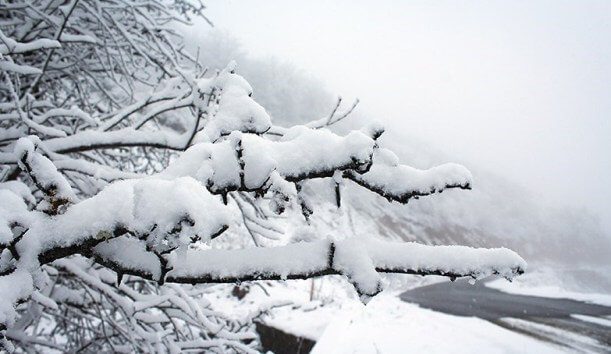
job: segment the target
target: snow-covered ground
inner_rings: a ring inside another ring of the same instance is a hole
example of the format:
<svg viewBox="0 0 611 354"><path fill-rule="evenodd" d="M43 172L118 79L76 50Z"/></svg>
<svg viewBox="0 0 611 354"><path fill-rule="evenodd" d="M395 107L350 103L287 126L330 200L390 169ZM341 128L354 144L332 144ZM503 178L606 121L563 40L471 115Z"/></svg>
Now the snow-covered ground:
<svg viewBox="0 0 611 354"><path fill-rule="evenodd" d="M576 319L597 324L602 326L609 327L611 328L611 318L609 319L603 319L595 317L583 315L574 315L570 316Z"/></svg>
<svg viewBox="0 0 611 354"><path fill-rule="evenodd" d="M314 349L312 353L477 353L523 353L527 352L548 353L564 352L562 348L497 326L487 321L475 318L452 316L421 308L416 305L403 302L391 294L381 294L366 305L353 301L344 303L334 320L330 322Z"/></svg>
<svg viewBox="0 0 611 354"><path fill-rule="evenodd" d="M399 295L407 290L448 281L441 277L425 277L405 276L388 279L387 290L371 299L367 304L361 303L352 289L339 277L327 277L314 280L263 284L263 287L251 285L249 293L242 299L218 296L219 292L211 292L216 309L240 316L258 311L260 307L271 309L259 318L266 324L296 336L317 341L312 353L477 353L547 353L570 352L603 353L609 348L600 339L570 327L576 323L587 327L589 323L595 326L611 326L611 318L576 315L569 319L549 322L528 319L504 318L490 321L474 317L457 316L431 310L400 300ZM534 274L521 283L525 292L538 275ZM507 280L492 281L498 287L506 287ZM580 294L582 298L588 298L588 294Z"/></svg>

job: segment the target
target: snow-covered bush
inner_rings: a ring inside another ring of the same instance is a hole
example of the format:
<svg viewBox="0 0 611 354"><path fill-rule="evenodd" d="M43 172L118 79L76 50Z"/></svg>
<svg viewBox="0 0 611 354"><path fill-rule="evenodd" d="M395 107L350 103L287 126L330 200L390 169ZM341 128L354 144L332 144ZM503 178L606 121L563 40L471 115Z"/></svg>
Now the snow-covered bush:
<svg viewBox="0 0 611 354"><path fill-rule="evenodd" d="M524 271L525 261L508 249L478 249L456 246L439 247L339 236L328 239L321 236L277 247L258 247L262 238L279 238L273 215L300 213L306 221L314 211L301 189L311 179L329 179L339 208L343 183L355 183L390 200L402 203L449 188L470 189L473 177L464 167L452 163L421 171L401 164L392 152L377 145L384 128L374 124L339 136L327 128L347 116L337 107L330 116L289 128L274 125L266 110L253 100L251 86L237 73L234 61L221 71L209 72L183 50L172 23L202 12L203 5L186 0L165 1L107 0L40 0L0 4L0 238L0 341L9 350L15 345L28 350L180 351L188 349L254 352L257 341L249 326L212 311L201 295L208 288L194 284L306 278L331 274L343 274L365 300L381 291L380 273L436 274L452 277L498 274L510 278ZM209 246L241 223L256 246L244 249L220 249Z"/></svg>

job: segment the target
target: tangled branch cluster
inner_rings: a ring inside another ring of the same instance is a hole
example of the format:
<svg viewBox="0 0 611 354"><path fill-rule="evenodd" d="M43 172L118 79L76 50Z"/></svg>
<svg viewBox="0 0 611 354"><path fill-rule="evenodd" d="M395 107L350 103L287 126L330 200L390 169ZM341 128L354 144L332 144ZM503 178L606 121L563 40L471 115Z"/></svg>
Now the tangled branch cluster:
<svg viewBox="0 0 611 354"><path fill-rule="evenodd" d="M374 125L341 137L327 129L352 111L339 112L339 103L330 116L291 128L275 126L266 111L252 97L252 89L231 63L223 70L208 73L183 49L172 24L201 13L203 5L186 0L166 1L148 0L43 0L0 3L0 199L0 295L0 339L3 347L43 351L50 348L78 351L158 351L167 350L254 351L258 344L250 326L214 312L202 296L206 286L177 285L267 279L291 279L333 274L343 274L365 298L381 291L380 272L482 277L493 273L511 277L522 272L526 263L506 248L490 250L389 243L376 240L322 240L270 248L261 247L261 241L282 235L273 216L296 209L307 219L315 212L301 188L308 180L323 178L333 181L340 208L342 184L353 182L389 200L403 202L450 188L470 189L472 176L463 166L448 164L422 171L399 163L395 155L377 144L384 128ZM210 243L238 223L243 224L256 247L242 250L210 249Z"/></svg>

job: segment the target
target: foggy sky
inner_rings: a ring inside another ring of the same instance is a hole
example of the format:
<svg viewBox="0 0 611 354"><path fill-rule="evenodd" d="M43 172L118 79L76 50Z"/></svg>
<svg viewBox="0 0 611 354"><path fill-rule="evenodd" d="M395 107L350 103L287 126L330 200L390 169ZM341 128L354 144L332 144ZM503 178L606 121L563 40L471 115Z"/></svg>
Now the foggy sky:
<svg viewBox="0 0 611 354"><path fill-rule="evenodd" d="M476 164L529 188L542 198L560 206L569 204L587 208L600 215L607 230L611 230L611 210L608 206L611 190L611 1L363 1L242 1L208 0L206 13L218 29L227 30L254 56L284 59L309 71L326 83L329 90L348 98L361 98L360 112L385 123L387 127L406 135L415 135L451 156L456 162Z"/></svg>

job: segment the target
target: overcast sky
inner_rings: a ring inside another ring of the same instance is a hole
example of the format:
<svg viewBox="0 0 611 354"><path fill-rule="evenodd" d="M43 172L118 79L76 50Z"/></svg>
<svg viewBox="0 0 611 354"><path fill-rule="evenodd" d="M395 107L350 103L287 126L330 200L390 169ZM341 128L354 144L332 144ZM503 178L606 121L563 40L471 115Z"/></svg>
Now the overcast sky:
<svg viewBox="0 0 611 354"><path fill-rule="evenodd" d="M330 90L345 97L360 97L360 111L385 123L388 127L415 134L464 163L475 163L531 189L558 205L570 203L588 208L602 217L607 230L611 230L611 123L611 1L275 1L269 0L253 1L207 0L207 15L219 29L226 30L236 37L249 52L258 57L270 56L289 61L321 78Z"/></svg>

